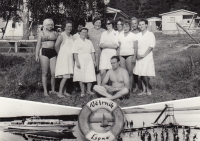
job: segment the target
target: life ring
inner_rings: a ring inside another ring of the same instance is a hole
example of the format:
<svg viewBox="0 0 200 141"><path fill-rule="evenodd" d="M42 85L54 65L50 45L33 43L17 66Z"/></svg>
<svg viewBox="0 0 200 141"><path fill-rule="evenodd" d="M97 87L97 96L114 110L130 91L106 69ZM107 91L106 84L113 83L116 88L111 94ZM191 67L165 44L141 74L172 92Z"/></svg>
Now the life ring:
<svg viewBox="0 0 200 141"><path fill-rule="evenodd" d="M98 98L100 99L95 99L89 102L84 106L80 112L78 119L78 122L79 128L81 132L88 140L93 141L102 141L100 140L108 141L112 141L116 139L121 132L124 126L125 121L125 117L124 114L119 106L114 102L108 99L104 98ZM114 122L109 131L108 131L104 133L99 133L93 130L90 126L90 115L94 112L98 110L99 109L105 109L109 111L113 116L114 118Z"/></svg>

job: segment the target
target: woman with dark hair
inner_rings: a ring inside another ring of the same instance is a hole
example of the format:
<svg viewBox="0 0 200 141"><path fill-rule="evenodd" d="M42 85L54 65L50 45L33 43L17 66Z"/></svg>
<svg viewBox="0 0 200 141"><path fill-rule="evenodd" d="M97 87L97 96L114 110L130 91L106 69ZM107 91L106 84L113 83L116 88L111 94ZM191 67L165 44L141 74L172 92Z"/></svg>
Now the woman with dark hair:
<svg viewBox="0 0 200 141"><path fill-rule="evenodd" d="M101 81L105 77L106 71L112 68L110 61L110 60L112 56L116 56L116 51L119 45L118 41L118 37L119 33L113 29L114 25L114 20L112 18L108 18L107 17L106 22L107 31L104 31L101 36L100 43L100 48L102 49L102 53L101 53L99 66L101 77Z"/></svg>
<svg viewBox="0 0 200 141"><path fill-rule="evenodd" d="M91 92L92 81L93 82L97 81L96 80L95 69L95 65L96 65L94 52L95 52L92 42L86 38L88 35L88 29L86 28L82 28L80 31L80 38L74 41L73 45L72 52L74 55L75 60L74 73L73 81L75 82L78 81L80 85L81 91L81 97L84 97L85 95L85 90L84 83L88 84L87 85L87 94L93 95L95 93Z"/></svg>
<svg viewBox="0 0 200 141"><path fill-rule="evenodd" d="M124 25L123 26L124 32L119 35L119 49L120 63L121 67L127 69L128 73L129 73L130 81L130 90L132 90L133 76L133 68L135 64L136 60L136 51L137 45L136 38L137 38L135 34L131 32L131 24L129 20L125 20L127 21L124 21Z"/></svg>
<svg viewBox="0 0 200 141"><path fill-rule="evenodd" d="M102 22L100 18L99 17L95 17L92 22L94 26L90 31L89 29L88 36L89 38L93 44L95 51L96 65L97 81L97 85L100 85L101 83L101 77L99 71L99 63L101 51L100 46L100 40L102 33L106 30L102 28L101 29Z"/></svg>
<svg viewBox="0 0 200 141"><path fill-rule="evenodd" d="M71 51L73 42L73 38L71 34L70 34L72 30L72 21L68 20L66 20L64 24L65 25L64 32L61 33L58 37L55 45L56 49L60 48L57 59L55 75L56 78L62 78L61 82L60 83L59 93L56 94L60 97L69 96L70 96L67 92L63 93L63 91L66 81L70 78L73 73L73 65L74 67L73 57Z"/></svg>
<svg viewBox="0 0 200 141"><path fill-rule="evenodd" d="M44 96L48 96L47 85L47 76L49 68L50 68L51 76L51 89L50 93L56 93L55 90L55 70L57 53L55 49L55 43L58 35L54 30L53 32L54 24L54 23L52 19L45 19L43 23L44 28L43 29L39 34L38 36L36 48L36 52L35 57L36 55L36 61L38 62L40 61L42 69L42 81L44 92Z"/></svg>
<svg viewBox="0 0 200 141"><path fill-rule="evenodd" d="M79 38L80 38L80 31L84 26L85 28L86 23L84 19L82 19L78 20L77 24L78 22L77 29L77 33L73 35L73 39L75 40Z"/></svg>
<svg viewBox="0 0 200 141"><path fill-rule="evenodd" d="M116 19L116 24L117 30L119 33L119 34L123 32L123 26L124 18L120 17Z"/></svg>

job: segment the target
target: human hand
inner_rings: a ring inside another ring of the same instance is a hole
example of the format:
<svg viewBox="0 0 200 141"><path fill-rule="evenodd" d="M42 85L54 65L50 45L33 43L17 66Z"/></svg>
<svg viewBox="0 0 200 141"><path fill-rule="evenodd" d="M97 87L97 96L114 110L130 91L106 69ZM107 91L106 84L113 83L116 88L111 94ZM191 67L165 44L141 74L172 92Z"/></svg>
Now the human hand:
<svg viewBox="0 0 200 141"><path fill-rule="evenodd" d="M76 63L77 66L80 70L81 68L80 63Z"/></svg>
<svg viewBox="0 0 200 141"><path fill-rule="evenodd" d="M108 90L111 86L105 85L104 88Z"/></svg>
<svg viewBox="0 0 200 141"><path fill-rule="evenodd" d="M138 54L137 56L137 60L140 60L144 58L143 56Z"/></svg>
<svg viewBox="0 0 200 141"><path fill-rule="evenodd" d="M136 58L133 58L131 62L134 64L135 62L136 64Z"/></svg>
<svg viewBox="0 0 200 141"><path fill-rule="evenodd" d="M108 89L108 93L109 92L111 93L115 91L115 88L111 87L109 87Z"/></svg>
<svg viewBox="0 0 200 141"><path fill-rule="evenodd" d="M97 64L95 60L93 60L94 66L95 68L97 65Z"/></svg>
<svg viewBox="0 0 200 141"><path fill-rule="evenodd" d="M36 55L36 62L39 62L39 57L40 56Z"/></svg>

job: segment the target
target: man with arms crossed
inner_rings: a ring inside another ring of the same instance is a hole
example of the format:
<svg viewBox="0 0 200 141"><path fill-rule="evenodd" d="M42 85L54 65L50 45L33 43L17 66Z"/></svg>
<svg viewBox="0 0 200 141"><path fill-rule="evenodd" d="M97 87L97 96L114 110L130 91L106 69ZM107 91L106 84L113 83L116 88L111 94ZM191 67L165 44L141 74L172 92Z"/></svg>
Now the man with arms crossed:
<svg viewBox="0 0 200 141"><path fill-rule="evenodd" d="M111 59L112 70L111 68L106 74L102 82L102 84L100 87L99 85L95 85L93 89L98 93L103 96L111 100L122 97L123 96L127 94L129 94L129 75L127 70L123 68L120 67L120 60L118 56L113 56ZM112 81L112 86L110 86L106 85L110 79L111 83Z"/></svg>

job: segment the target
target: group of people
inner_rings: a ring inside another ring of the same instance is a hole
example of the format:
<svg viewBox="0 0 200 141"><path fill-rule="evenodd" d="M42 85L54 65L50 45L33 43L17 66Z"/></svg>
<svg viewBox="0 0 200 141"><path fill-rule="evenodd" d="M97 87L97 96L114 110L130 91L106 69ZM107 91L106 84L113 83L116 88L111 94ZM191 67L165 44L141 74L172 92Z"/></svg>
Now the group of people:
<svg viewBox="0 0 200 141"><path fill-rule="evenodd" d="M152 50L155 46L155 37L153 33L147 30L148 21L144 19L138 20L136 17L129 20L124 20L123 18L119 18L115 21L111 18L106 18L106 30L102 28L102 21L100 17L95 17L92 22L94 26L92 29L87 29L84 24L78 24L78 33L71 35L73 24L71 20L66 20L62 27L63 31L59 34L53 30L54 26L54 23L52 19L45 19L43 23L43 31L39 32L36 48L36 61L40 61L42 69L42 82L44 90L44 95L47 96L51 93L56 94L60 97L71 96L67 92L65 87L67 79L73 78L73 82L79 82L81 93L81 97L84 97L86 93L91 95L95 94L92 90L93 82L97 82L93 89L95 91L99 94L109 99L116 99L136 91L138 90L138 78L140 78L142 86L142 92L137 95L151 95L151 91L149 87L149 76L155 76L155 70ZM51 90L48 94L47 87L47 76L49 68L51 72ZM61 78L59 89L59 93L55 91L55 78ZM135 87L133 90L133 83L135 83ZM116 25L117 30L114 29ZM87 88L84 87L86 83Z"/></svg>

